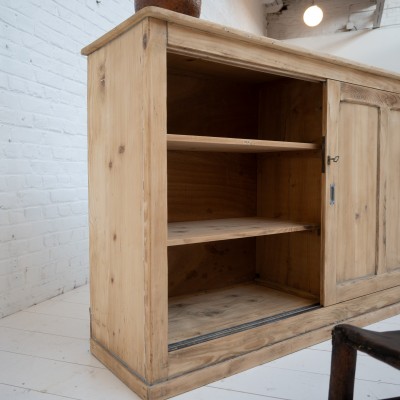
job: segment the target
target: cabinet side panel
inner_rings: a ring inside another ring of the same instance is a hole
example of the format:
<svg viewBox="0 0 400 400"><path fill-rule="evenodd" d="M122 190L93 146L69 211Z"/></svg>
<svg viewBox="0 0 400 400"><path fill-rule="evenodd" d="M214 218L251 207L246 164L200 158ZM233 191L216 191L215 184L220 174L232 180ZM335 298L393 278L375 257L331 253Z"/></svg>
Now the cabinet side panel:
<svg viewBox="0 0 400 400"><path fill-rule="evenodd" d="M91 291L91 334L95 340L126 363L131 368L143 376L145 364L144 355L145 332L144 297L144 274L143 261L144 255L143 232L143 157L142 153L143 143L141 123L142 118L140 108L132 106L142 95L143 86L138 82L142 76L140 52L134 54L127 50L135 43L140 43L142 35L141 27L137 26L89 57L89 196Z"/></svg>
<svg viewBox="0 0 400 400"><path fill-rule="evenodd" d="M384 190L384 194L382 199L385 215L383 215L384 243L386 255L386 270L400 269L400 175L400 110L393 110L389 112L389 122L386 140L386 152L385 157L380 161L385 163Z"/></svg>
<svg viewBox="0 0 400 400"><path fill-rule="evenodd" d="M377 239L376 241L377 225L377 164L378 156L377 152L379 125L379 108L342 102L340 107L338 147L340 158L336 166L338 177L335 189L335 206L338 210L336 250L337 254L337 262L336 279L338 283L373 275L376 273Z"/></svg>
<svg viewBox="0 0 400 400"><path fill-rule="evenodd" d="M118 358L128 367L144 379L149 379L149 352L154 342L154 337L149 335L151 320L152 295L148 288L154 263L146 248L151 245L153 238L150 231L149 215L152 210L149 194L154 188L146 184L150 162L147 131L151 129L146 121L146 112L142 110L147 106L148 89L146 85L146 67L149 62L145 55L144 35L148 22L144 21L89 56L89 96L88 100L89 116L89 195L91 294L91 335L94 340ZM163 273L158 273L159 279L163 279ZM161 307L157 312L163 312Z"/></svg>
<svg viewBox="0 0 400 400"><path fill-rule="evenodd" d="M143 25L143 57L144 95L143 99L144 175L143 185L144 193L144 222L145 254L143 267L145 274L145 302L146 324L145 328L146 370L146 378L149 383L154 383L166 377L167 373L168 350L168 277L167 232L167 83L167 70L166 53L167 31L165 22L150 18ZM140 104L141 97L137 96L135 104Z"/></svg>

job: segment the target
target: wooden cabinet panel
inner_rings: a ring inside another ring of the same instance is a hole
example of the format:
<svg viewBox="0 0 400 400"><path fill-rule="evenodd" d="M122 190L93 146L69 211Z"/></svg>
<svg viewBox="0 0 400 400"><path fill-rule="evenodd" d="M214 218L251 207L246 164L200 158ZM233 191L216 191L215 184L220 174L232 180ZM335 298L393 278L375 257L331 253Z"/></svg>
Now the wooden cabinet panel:
<svg viewBox="0 0 400 400"><path fill-rule="evenodd" d="M384 174L382 174L382 207L383 211L382 218L382 247L383 259L382 257L383 269L388 271L400 269L400 204L399 200L400 196L400 109L396 110L390 110L388 113L388 128L382 141L382 168L384 168Z"/></svg>
<svg viewBox="0 0 400 400"><path fill-rule="evenodd" d="M167 354L167 206L157 199L166 197L167 182L166 175L166 125L165 108L166 86L164 79L166 64L166 25L158 21L147 22L142 26L134 27L115 41L95 52L89 60L88 134L89 150L89 190L91 313L91 338L97 345L107 349L144 380L151 382L166 376ZM143 49L143 35L147 38L147 47ZM140 108L131 105L140 103Z"/></svg>
<svg viewBox="0 0 400 400"><path fill-rule="evenodd" d="M399 225L400 209L398 200L400 193L400 133L398 127L400 123L400 111L390 108L399 104L400 96L373 89L335 82L328 82L326 96L327 111L326 126L326 171L324 183L324 256L323 305L329 305L398 285L400 281L400 254ZM340 156L337 160L329 162L329 157Z"/></svg>
<svg viewBox="0 0 400 400"><path fill-rule="evenodd" d="M339 162L331 167L337 169L336 181L334 183L334 203L329 207L337 207L336 247L337 259L336 281L339 283L375 274L376 269L377 195L377 144L379 128L379 121L378 108L369 106L347 103L342 103L340 107L339 124L338 150Z"/></svg>

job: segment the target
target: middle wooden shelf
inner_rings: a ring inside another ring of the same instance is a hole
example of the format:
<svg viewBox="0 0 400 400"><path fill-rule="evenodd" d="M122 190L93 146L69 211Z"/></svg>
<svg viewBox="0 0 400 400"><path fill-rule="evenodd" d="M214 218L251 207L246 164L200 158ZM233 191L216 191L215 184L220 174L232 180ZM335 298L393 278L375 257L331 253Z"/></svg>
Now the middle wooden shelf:
<svg viewBox="0 0 400 400"><path fill-rule="evenodd" d="M261 153L266 152L294 151L313 150L317 150L321 148L320 144L313 143L293 142L273 140L263 140L249 139L231 138L204 136L167 134L167 142L168 150L202 151L221 152Z"/></svg>
<svg viewBox="0 0 400 400"><path fill-rule="evenodd" d="M271 218L250 217L248 218L233 218L195 221L173 222L168 224L168 246L172 246L207 242L234 239L287 233L314 230L318 228L318 224L289 221Z"/></svg>

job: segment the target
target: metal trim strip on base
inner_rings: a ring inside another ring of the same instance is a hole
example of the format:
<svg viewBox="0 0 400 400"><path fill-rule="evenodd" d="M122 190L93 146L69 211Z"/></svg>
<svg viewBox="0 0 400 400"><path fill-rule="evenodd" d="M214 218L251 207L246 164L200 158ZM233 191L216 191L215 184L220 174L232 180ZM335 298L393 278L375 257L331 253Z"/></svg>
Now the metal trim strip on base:
<svg viewBox="0 0 400 400"><path fill-rule="evenodd" d="M233 334L251 329L281 320L304 313L310 311L323 307L319 304L314 304L307 306L303 307L282 313L272 316L245 323L232 327L213 332L183 340L178 342L172 343L168 345L168 352L170 352L216 339Z"/></svg>

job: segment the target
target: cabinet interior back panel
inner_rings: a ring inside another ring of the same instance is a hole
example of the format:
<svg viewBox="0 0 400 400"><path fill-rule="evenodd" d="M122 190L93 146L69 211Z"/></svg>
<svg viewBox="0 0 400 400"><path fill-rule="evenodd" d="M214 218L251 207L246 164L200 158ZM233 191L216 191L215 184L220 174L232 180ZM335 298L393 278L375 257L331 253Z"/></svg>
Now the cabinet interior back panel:
<svg viewBox="0 0 400 400"><path fill-rule="evenodd" d="M257 211L257 156L253 154L192 152L178 151L168 151L168 222L175 222L255 216Z"/></svg>
<svg viewBox="0 0 400 400"><path fill-rule="evenodd" d="M201 291L222 288L228 285L250 281L255 278L256 238L247 238L243 239L238 239L169 247L168 250L169 279L168 284L168 291L169 297L186 294L192 294Z"/></svg>
<svg viewBox="0 0 400 400"><path fill-rule="evenodd" d="M292 233L285 235L274 235L262 237L257 239L257 272L260 280L274 287L280 288L284 290L295 291L304 296L309 295L319 298L320 294L320 258L321 244L320 235L315 232L304 232Z"/></svg>
<svg viewBox="0 0 400 400"><path fill-rule="evenodd" d="M167 103L168 114L167 127L168 133L175 134L257 139L258 126L258 85L232 81L214 77L185 75L170 73L168 77L167 86L168 90Z"/></svg>
<svg viewBox="0 0 400 400"><path fill-rule="evenodd" d="M266 83L260 86L259 119L259 138L262 139L312 143L316 143L320 144L322 139L322 118L323 96L323 85L320 83L310 82L286 78L282 78L273 82Z"/></svg>

